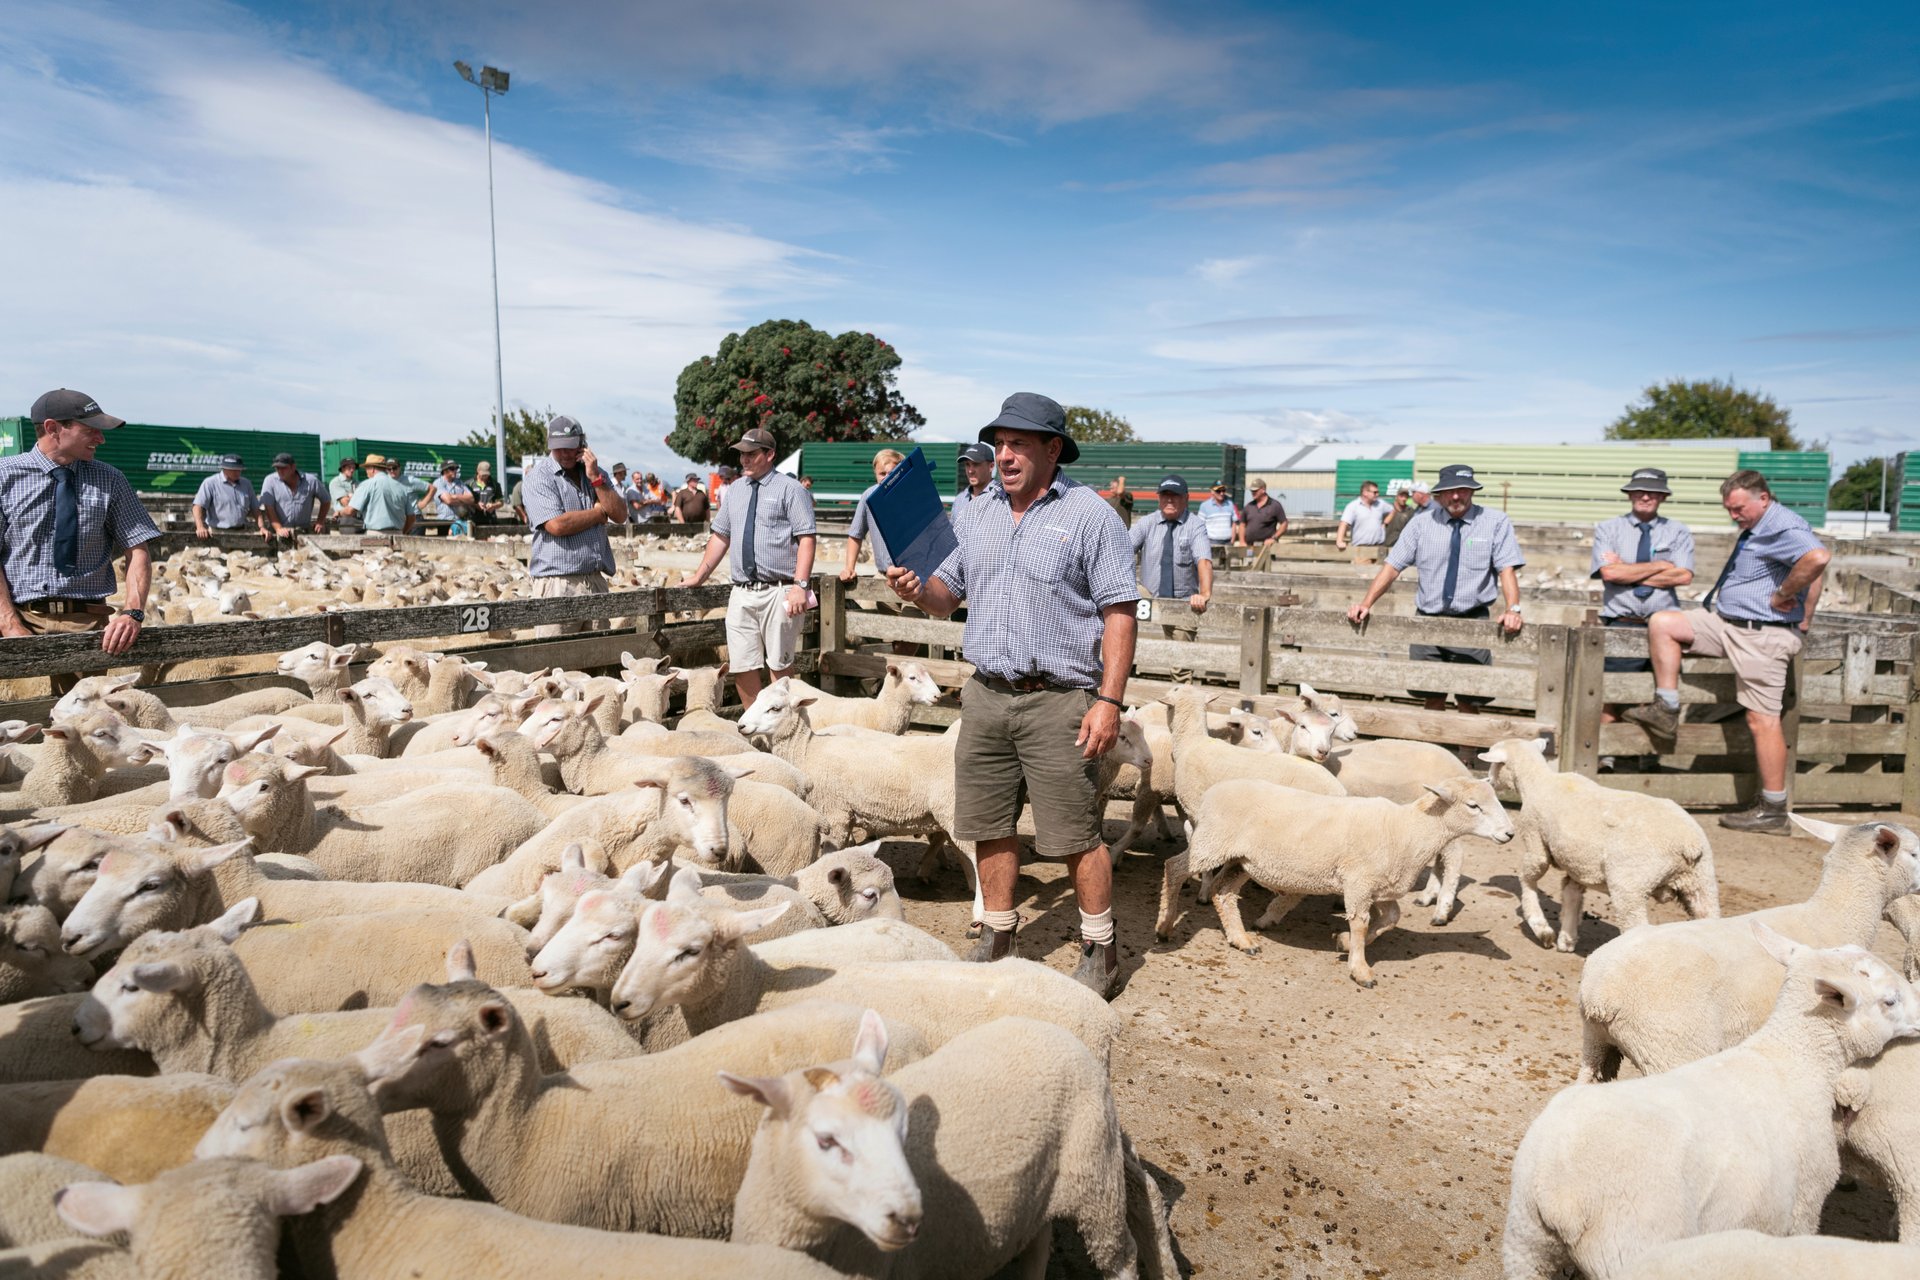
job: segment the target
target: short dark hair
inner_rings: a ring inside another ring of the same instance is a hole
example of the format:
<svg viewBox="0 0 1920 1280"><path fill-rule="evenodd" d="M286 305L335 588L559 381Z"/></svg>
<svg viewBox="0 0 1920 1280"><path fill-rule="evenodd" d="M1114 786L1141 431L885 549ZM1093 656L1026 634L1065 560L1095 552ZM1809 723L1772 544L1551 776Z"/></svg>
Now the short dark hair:
<svg viewBox="0 0 1920 1280"><path fill-rule="evenodd" d="M1371 487L1377 491L1380 487L1377 481L1371 479L1367 479L1362 481L1360 488L1362 492Z"/></svg>
<svg viewBox="0 0 1920 1280"><path fill-rule="evenodd" d="M1720 494L1724 502L1734 490L1743 490L1756 495L1772 496L1766 477L1756 470L1744 469L1734 473L1725 479L1720 488Z"/></svg>

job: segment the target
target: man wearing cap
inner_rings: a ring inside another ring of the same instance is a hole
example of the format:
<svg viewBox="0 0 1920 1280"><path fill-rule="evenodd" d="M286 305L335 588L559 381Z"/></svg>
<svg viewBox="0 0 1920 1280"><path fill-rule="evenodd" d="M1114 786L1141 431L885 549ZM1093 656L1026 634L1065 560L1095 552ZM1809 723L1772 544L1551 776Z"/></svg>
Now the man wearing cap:
<svg viewBox="0 0 1920 1280"><path fill-rule="evenodd" d="M318 477L300 472L293 454L282 452L273 459L273 473L262 484L260 494L262 520L271 522L275 534L284 537L293 531L325 533L328 502L322 497Z"/></svg>
<svg viewBox="0 0 1920 1280"><path fill-rule="evenodd" d="M1738 830L1788 835L1788 752L1781 721L1791 660L1800 652L1815 610L1831 554L1802 519L1774 499L1764 475L1743 469L1721 483L1723 506L1742 531L1725 566L1698 610L1662 610L1648 619L1649 647L1655 682L1655 701L1627 710L1622 718L1642 726L1658 741L1673 742L1680 723L1678 682L1683 652L1729 660L1734 670L1736 701L1745 709L1759 773L1760 795L1748 810L1720 817L1720 826Z"/></svg>
<svg viewBox="0 0 1920 1280"><path fill-rule="evenodd" d="M965 485L954 497L951 507L951 517L956 520L965 509L982 495L994 477L994 454L990 445L977 441L964 446L959 455L959 469Z"/></svg>
<svg viewBox="0 0 1920 1280"><path fill-rule="evenodd" d="M500 487L493 479L491 473L491 462L483 459L476 464L476 472L472 488L475 510L472 523L483 525L490 525L498 522L498 515L503 499Z"/></svg>
<svg viewBox="0 0 1920 1280"><path fill-rule="evenodd" d="M475 501L472 489L461 479L461 467L458 461L450 458L442 460L440 474L431 484L422 505L430 501L436 518L452 521L465 521L470 519L475 509Z"/></svg>
<svg viewBox="0 0 1920 1280"><path fill-rule="evenodd" d="M1023 799L1031 802L1039 854L1067 860L1081 914L1081 953L1075 979L1110 997L1119 975L1111 907L1111 876L1096 785L1099 758L1117 741L1122 701L1135 650L1137 590L1127 527L1097 492L1066 478L1059 467L1078 458L1061 405L1046 396L1016 392L979 435L995 447L1000 479L964 510L956 524L958 545L928 582L900 565L887 574L896 595L940 618L967 604L964 653L976 672L962 689L963 710L955 753L955 839L975 841L985 929L969 959L994 961L1015 953L1018 821Z"/></svg>
<svg viewBox="0 0 1920 1280"><path fill-rule="evenodd" d="M1242 513L1243 531L1243 545L1259 549L1253 565L1254 571L1265 571L1271 559L1272 549L1278 538L1286 533L1288 525L1286 513L1283 506L1269 495L1266 480L1257 478L1251 482L1251 496Z"/></svg>
<svg viewBox="0 0 1920 1280"><path fill-rule="evenodd" d="M332 513L336 515L344 514L346 506L357 486L356 475L359 468L358 460L350 456L341 459L336 475L328 484Z"/></svg>
<svg viewBox="0 0 1920 1280"><path fill-rule="evenodd" d="M1159 513L1131 526L1130 540L1138 559L1138 579L1154 602L1154 615L1165 639L1191 642L1197 638L1199 617L1205 612L1210 601L1213 573L1210 538L1204 522L1189 510L1190 495L1184 477L1169 474L1158 485ZM1175 682L1192 679L1192 668L1179 663L1172 671Z"/></svg>
<svg viewBox="0 0 1920 1280"><path fill-rule="evenodd" d="M683 585L700 585L728 557L732 584L726 619L728 661L742 705L750 705L764 686L761 674L763 665L776 681L791 674L797 654L801 621L810 603L808 583L815 561L816 527L812 494L794 477L775 471L776 439L767 429L751 428L731 447L739 453L744 474L729 485L710 526L710 540L697 569L683 579Z"/></svg>
<svg viewBox="0 0 1920 1280"><path fill-rule="evenodd" d="M870 514L868 503L880 482L905 460L902 452L889 448L876 453L872 463L875 483L864 490L858 501L845 544L845 558L839 577L840 581L850 583L856 580L858 557L863 539L871 541L873 562L877 573L883 575L893 562L880 530Z"/></svg>
<svg viewBox="0 0 1920 1280"><path fill-rule="evenodd" d="M207 538L212 531L233 532L246 528L250 521L257 520L261 535L267 535L266 518L260 508L251 482L244 475L242 458L236 454L226 454L221 460L219 472L206 477L198 488L191 507L198 537Z"/></svg>
<svg viewBox="0 0 1920 1280"><path fill-rule="evenodd" d="M1386 543L1386 524L1390 511L1389 505L1381 500L1378 482L1366 479L1361 485L1359 497L1349 503L1343 511L1336 531L1335 550L1347 551L1350 538L1355 554L1354 564L1377 563Z"/></svg>
<svg viewBox="0 0 1920 1280"><path fill-rule="evenodd" d="M1388 537L1388 547L1396 545L1409 524L1430 506L1432 499L1432 488L1430 482L1420 479L1405 482L1395 503L1395 518L1389 522Z"/></svg>
<svg viewBox="0 0 1920 1280"><path fill-rule="evenodd" d="M365 463L368 478L357 487L347 501L343 514L358 516L365 532L386 534L410 532L415 524L413 491L398 478L399 462L371 453Z"/></svg>
<svg viewBox="0 0 1920 1280"><path fill-rule="evenodd" d="M151 579L151 556L145 544L161 535L123 473L93 457L106 432L125 424L83 393L62 389L43 394L29 410L37 432L35 447L0 461L0 636L19 637L58 632L103 631L101 649L114 655L128 652L140 632ZM125 606L117 614L104 602L118 587L112 561L122 551L126 555ZM79 680L73 673L49 673L55 695L67 693Z"/></svg>
<svg viewBox="0 0 1920 1280"><path fill-rule="evenodd" d="M1621 490L1630 497L1631 513L1601 521L1595 527L1590 576L1603 582L1602 625L1645 629L1654 613L1682 608L1676 589L1693 581L1694 540L1688 526L1657 514L1671 492L1665 471L1655 468L1637 469ZM1604 661L1605 671L1631 673L1652 671L1650 659L1608 656ZM1603 720L1616 721L1622 708L1610 705L1603 708Z"/></svg>
<svg viewBox="0 0 1920 1280"><path fill-rule="evenodd" d="M1525 563L1507 514L1474 503L1473 494L1483 487L1469 465L1444 466L1434 487L1434 503L1411 520L1404 535L1392 549L1361 602L1349 608L1348 617L1357 625L1365 621L1375 603L1390 589L1399 574L1411 566L1417 570L1416 613L1422 616L1480 619L1489 617L1492 600L1503 595L1506 605L1498 625L1507 635L1519 634L1523 625L1517 569ZM1411 660L1492 665L1489 649L1415 644L1410 646ZM1461 694L1454 699L1460 712L1476 713L1491 697ZM1446 693L1412 690L1412 696L1423 699L1428 710L1445 709Z"/></svg>
<svg viewBox="0 0 1920 1280"><path fill-rule="evenodd" d="M687 473L684 486L674 491L670 506L670 521L674 523L699 523L708 519L710 507L707 493L696 473Z"/></svg>
<svg viewBox="0 0 1920 1280"><path fill-rule="evenodd" d="M605 525L627 523L629 509L587 445L583 427L567 415L554 416L547 424L548 456L534 461L525 479L525 504L533 531L529 563L534 598L548 599L608 593L607 577L617 569ZM535 638L551 638L589 630L587 619L538 625Z"/></svg>
<svg viewBox="0 0 1920 1280"><path fill-rule="evenodd" d="M1197 511L1205 526L1210 545L1222 547L1230 545L1240 538L1241 512L1231 500L1229 488L1224 481L1212 486L1209 497L1200 504Z"/></svg>

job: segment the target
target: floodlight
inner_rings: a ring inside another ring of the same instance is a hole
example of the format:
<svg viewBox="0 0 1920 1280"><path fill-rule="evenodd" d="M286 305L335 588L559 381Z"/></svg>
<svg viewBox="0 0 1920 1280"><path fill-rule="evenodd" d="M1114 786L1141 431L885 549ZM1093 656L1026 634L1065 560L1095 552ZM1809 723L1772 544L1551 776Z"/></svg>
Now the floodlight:
<svg viewBox="0 0 1920 1280"><path fill-rule="evenodd" d="M470 83L479 84L473 74L470 64L457 60L453 64L463 79Z"/></svg>

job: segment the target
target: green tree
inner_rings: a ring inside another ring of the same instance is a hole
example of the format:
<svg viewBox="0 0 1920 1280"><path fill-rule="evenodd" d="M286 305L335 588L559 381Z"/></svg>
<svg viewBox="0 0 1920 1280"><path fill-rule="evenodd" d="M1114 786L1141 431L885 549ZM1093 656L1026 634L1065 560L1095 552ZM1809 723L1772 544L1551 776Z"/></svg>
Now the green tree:
<svg viewBox="0 0 1920 1280"><path fill-rule="evenodd" d="M1065 411L1069 435L1078 443L1133 443L1139 438L1126 418L1109 411L1082 406L1068 406Z"/></svg>
<svg viewBox="0 0 1920 1280"><path fill-rule="evenodd" d="M773 320L723 338L716 354L691 362L679 375L675 396L675 427L666 444L679 456L716 464L734 458L728 447L750 428L761 427L773 433L780 456L807 442L905 441L926 419L894 386L901 360L896 350L871 334L850 331L834 337L801 321Z"/></svg>
<svg viewBox="0 0 1920 1280"><path fill-rule="evenodd" d="M505 450L509 466L518 465L520 458L528 454L543 455L548 452L545 429L547 421L555 415L550 407L537 412L526 409L511 409L506 416ZM490 415L489 428L472 432L457 442L462 445L492 449L495 443L494 416Z"/></svg>
<svg viewBox="0 0 1920 1280"><path fill-rule="evenodd" d="M1887 502L1892 503L1899 480L1899 462L1897 457L1867 459L1851 464L1838 481L1831 486L1828 503L1829 508L1835 510L1876 511L1881 509L1882 466L1887 468Z"/></svg>
<svg viewBox="0 0 1920 1280"><path fill-rule="evenodd" d="M1640 402L1628 406L1620 418L1605 428L1607 440L1768 438L1774 450L1799 451L1804 447L1793 434L1790 412L1765 394L1740 390L1730 381L1671 381L1645 388Z"/></svg>

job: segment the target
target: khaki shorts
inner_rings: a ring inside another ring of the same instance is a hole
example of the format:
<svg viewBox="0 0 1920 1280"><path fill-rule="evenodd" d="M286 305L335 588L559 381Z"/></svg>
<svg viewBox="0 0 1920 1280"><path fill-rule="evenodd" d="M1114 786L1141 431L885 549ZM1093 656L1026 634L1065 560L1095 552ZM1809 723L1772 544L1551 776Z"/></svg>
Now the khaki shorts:
<svg viewBox="0 0 1920 1280"><path fill-rule="evenodd" d="M757 671L763 666L774 672L784 671L795 664L805 614L791 615L786 614L787 585L780 584L761 588L735 586L730 593L726 619L726 631L729 669L735 673Z"/></svg>
<svg viewBox="0 0 1920 1280"><path fill-rule="evenodd" d="M1695 655L1728 659L1734 669L1737 704L1760 714L1777 717L1782 713L1789 662L1803 647L1803 633L1795 626L1770 626L1755 630L1730 625L1710 610L1695 609L1684 614L1695 636L1687 651Z"/></svg>
<svg viewBox="0 0 1920 1280"><path fill-rule="evenodd" d="M50 614L20 607L17 611L27 629L37 635L103 631L109 620L109 615L98 613ZM49 673L47 677L53 693L57 696L70 692L82 677L75 673Z"/></svg>
<svg viewBox="0 0 1920 1280"><path fill-rule="evenodd" d="M596 570L578 574L538 576L533 579L533 598L540 599L574 597L610 593L606 578ZM604 621L579 620L553 624L542 624L535 628L535 639L548 639L600 628L606 625Z"/></svg>
<svg viewBox="0 0 1920 1280"><path fill-rule="evenodd" d="M977 675L961 688L963 712L955 756L955 838L976 841L1014 837L1022 804L1031 801L1038 853L1044 857L1067 857L1091 850L1104 841L1097 792L1097 761L1085 759L1075 739L1094 698L1091 690L1044 690L1025 694L993 686Z"/></svg>

